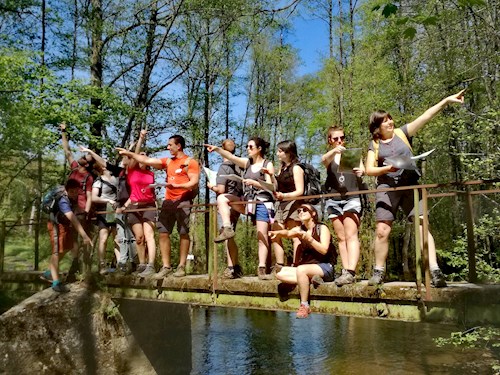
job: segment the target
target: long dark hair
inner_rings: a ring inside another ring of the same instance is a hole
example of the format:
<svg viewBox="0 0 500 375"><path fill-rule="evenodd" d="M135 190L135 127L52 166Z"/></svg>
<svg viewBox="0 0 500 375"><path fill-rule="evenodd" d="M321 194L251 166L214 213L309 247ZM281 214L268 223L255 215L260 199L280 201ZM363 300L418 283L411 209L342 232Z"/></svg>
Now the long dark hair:
<svg viewBox="0 0 500 375"><path fill-rule="evenodd" d="M285 140L285 141L280 142L277 144L277 148L282 150L285 154L289 155L291 164L299 162L298 161L298 156L297 147L295 142L289 140ZM281 164L281 169L285 168L285 164L283 161Z"/></svg>
<svg viewBox="0 0 500 375"><path fill-rule="evenodd" d="M378 110L378 111L373 112L370 117L370 119L369 130L372 135L373 140L375 141L379 139L380 137L380 127L386 118L392 119L392 116L386 111L382 110Z"/></svg>
<svg viewBox="0 0 500 375"><path fill-rule="evenodd" d="M250 141L254 141L255 144L257 148L261 148L260 152L260 156L264 158L267 153L270 143L259 137L252 137L248 140Z"/></svg>

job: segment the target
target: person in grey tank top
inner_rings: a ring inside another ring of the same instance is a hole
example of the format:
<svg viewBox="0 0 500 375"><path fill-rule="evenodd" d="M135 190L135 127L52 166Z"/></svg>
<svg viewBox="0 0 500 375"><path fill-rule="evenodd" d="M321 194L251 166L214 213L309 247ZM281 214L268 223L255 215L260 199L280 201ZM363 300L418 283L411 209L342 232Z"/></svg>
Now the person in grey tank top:
<svg viewBox="0 0 500 375"><path fill-rule="evenodd" d="M429 109L416 119L397 130L392 117L387 111L378 111L371 114L369 129L373 139L370 143L366 163L366 175L377 176L377 188L384 188L400 186L410 186L417 183L418 175L409 170L401 170L392 166L384 164L385 158L402 155L413 156L408 142L421 128L431 120L445 107L449 104L458 103L462 105L464 89L458 93L445 98ZM387 258L389 246L388 241L397 210L399 206L411 220L414 215L413 191L389 191L376 193L376 216L375 255L375 265L373 275L368 282L369 285L378 285L382 283L385 275L385 263ZM434 240L429 231L428 238L429 266L432 278L432 286L437 287L446 287L446 281L438 265ZM376 155L376 148L378 144L378 155ZM422 234L422 225L419 230Z"/></svg>

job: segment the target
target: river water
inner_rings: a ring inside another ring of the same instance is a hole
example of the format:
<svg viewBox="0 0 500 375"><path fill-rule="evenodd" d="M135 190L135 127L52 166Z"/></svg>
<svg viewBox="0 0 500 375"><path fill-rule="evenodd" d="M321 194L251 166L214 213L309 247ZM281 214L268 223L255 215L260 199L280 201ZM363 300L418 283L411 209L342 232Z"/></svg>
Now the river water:
<svg viewBox="0 0 500 375"><path fill-rule="evenodd" d="M432 339L436 337L449 337L451 332L464 328L441 324L405 322L316 314L311 314L308 319L295 319L295 313L280 311L268 311L230 308L200 307L159 302L121 300L120 309L132 331L157 373L162 374L337 374L457 374L485 373L474 371L469 364L481 356L480 352L469 354L453 348L437 348ZM137 319L138 311L142 311L142 319Z"/></svg>

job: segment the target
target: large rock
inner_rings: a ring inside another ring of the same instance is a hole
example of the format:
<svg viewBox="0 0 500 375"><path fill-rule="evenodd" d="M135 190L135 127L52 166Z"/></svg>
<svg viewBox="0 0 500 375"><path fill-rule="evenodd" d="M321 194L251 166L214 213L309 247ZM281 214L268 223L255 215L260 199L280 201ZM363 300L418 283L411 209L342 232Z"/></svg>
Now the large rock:
<svg viewBox="0 0 500 375"><path fill-rule="evenodd" d="M96 291L92 291L83 284L72 284L70 293L58 294L49 288L32 296L0 316L0 374L31 374L35 373L60 374L151 374L156 373L145 355L137 345L116 306L106 293Z"/></svg>

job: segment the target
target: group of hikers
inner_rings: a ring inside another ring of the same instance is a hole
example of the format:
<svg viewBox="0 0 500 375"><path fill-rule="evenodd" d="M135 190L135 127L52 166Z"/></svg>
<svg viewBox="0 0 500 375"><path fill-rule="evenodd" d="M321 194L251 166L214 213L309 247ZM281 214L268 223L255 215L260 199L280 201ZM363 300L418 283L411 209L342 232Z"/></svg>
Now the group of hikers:
<svg viewBox="0 0 500 375"><path fill-rule="evenodd" d="M364 189L362 176L376 176L377 190L375 204L376 229L375 238L375 266L368 285L380 285L384 279L389 237L399 206L411 221L414 215L413 190L389 190L385 188L416 185L420 175L418 169L394 166L394 157L413 158L411 142L413 136L448 104L463 103L463 90L442 100L413 121L397 129L391 115L384 111L376 111L370 117L369 130L372 136L365 163L360 160L349 170L342 169L342 156L348 154L344 128L332 125L327 132L328 151L320 158L327 174L323 192L329 194L322 213L307 195L308 173L299 159L296 142L288 140L278 143L276 153L279 164L278 168L266 157L270 143L259 137L252 137L247 141L246 156L235 156L236 143L229 138L219 146L204 144L209 152L217 152L223 159L215 183L207 182L208 188L217 194L217 205L222 224L215 242L226 244L227 266L222 277L229 279L241 277L244 273L238 261L238 249L234 238L240 214L248 214L256 226L258 245L258 278L262 280L277 279L285 285L298 285L301 303L296 317L305 318L310 314L309 301L310 285L333 281L338 287L356 282L356 269L360 255L358 232L362 214L361 196L355 192ZM85 244L90 244L90 212L97 211L96 224L99 229L98 252L100 274L107 273L105 256L108 236L116 230L115 254L118 271L127 272L132 264L138 277L160 280L170 275L181 277L186 275L186 262L190 245L189 230L191 207L197 192L200 175L199 162L184 153L185 139L176 134L168 139L169 157L153 158L140 151L147 132L142 130L134 151L117 147L122 159L119 166L110 163L88 148L80 147L85 156L75 161L69 149L65 123L61 125L63 149L72 169L62 196L57 202L54 218L48 225L53 247L49 270L43 276L50 280L55 291L62 292L69 290L59 279L58 262L64 253L70 250L74 258L66 280L71 281L79 268L78 233ZM434 287L446 287L446 281L438 265L433 237L428 233L429 266ZM165 198L160 208L156 207L155 178L151 168L166 171ZM180 238L179 263L174 270L171 261L171 234L176 225ZM329 227L320 221L323 216L330 220L335 234L343 271L336 278L334 270L337 254ZM154 229L158 229L162 266L155 269L156 249ZM287 263L282 238L290 238L293 248L293 258ZM267 262L271 247L274 251L275 263L270 273Z"/></svg>

